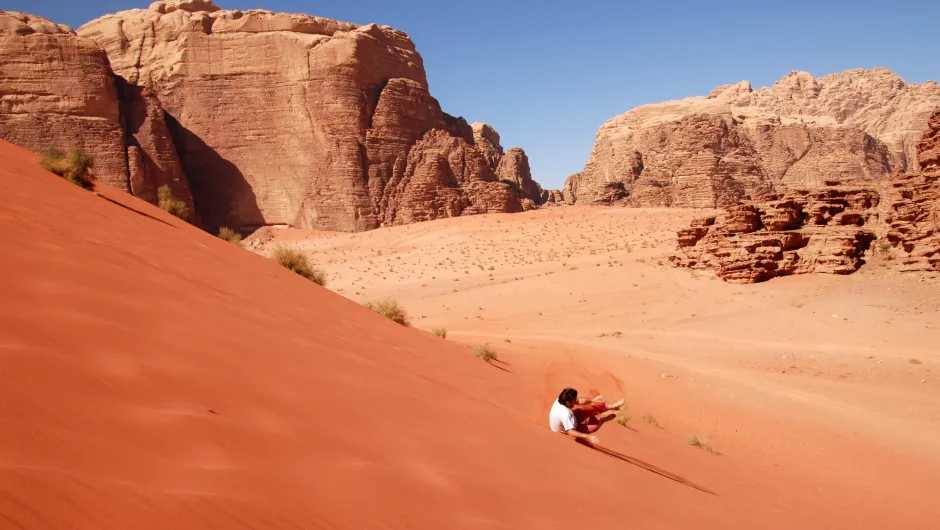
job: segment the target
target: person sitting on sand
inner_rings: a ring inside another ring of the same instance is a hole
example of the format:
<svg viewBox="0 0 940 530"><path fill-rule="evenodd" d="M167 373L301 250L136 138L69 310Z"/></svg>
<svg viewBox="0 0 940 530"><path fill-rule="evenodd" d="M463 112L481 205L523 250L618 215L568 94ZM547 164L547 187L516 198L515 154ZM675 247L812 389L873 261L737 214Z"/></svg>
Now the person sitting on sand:
<svg viewBox="0 0 940 530"><path fill-rule="evenodd" d="M592 444L598 444L599 440L593 433L597 431L603 423L613 418L624 403L624 399L612 404L602 403L602 396L598 396L592 399L578 398L577 390L570 388L565 388L553 404L549 417L550 429L555 432L563 433Z"/></svg>

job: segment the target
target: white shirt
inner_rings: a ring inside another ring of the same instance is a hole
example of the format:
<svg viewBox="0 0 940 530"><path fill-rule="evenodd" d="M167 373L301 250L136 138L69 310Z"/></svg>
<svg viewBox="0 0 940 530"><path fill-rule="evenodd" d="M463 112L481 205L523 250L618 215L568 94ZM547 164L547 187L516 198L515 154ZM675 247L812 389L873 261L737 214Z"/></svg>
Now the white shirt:
<svg viewBox="0 0 940 530"><path fill-rule="evenodd" d="M550 411L549 420L550 429L555 432L564 433L569 430L572 430L576 428L575 416L573 411L560 403L556 399Z"/></svg>

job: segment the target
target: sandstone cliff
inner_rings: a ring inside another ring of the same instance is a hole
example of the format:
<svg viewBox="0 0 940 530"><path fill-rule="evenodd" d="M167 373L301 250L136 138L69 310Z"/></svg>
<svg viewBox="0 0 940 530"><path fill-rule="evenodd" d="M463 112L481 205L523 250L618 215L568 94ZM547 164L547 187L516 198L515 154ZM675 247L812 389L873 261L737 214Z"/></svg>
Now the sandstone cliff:
<svg viewBox="0 0 940 530"><path fill-rule="evenodd" d="M167 112L183 170L188 177L197 209L208 226L227 224L245 229L271 223L321 229L360 230L475 211L519 211L519 200L491 175L452 178L457 187L428 187L429 181L410 184L412 161L437 156L412 151L430 148L419 141L433 130L446 131L446 135L463 136L467 130L441 111L438 102L430 95L421 57L406 34L382 25L359 26L316 17L261 11L223 11L209 1L158 2L145 10L132 10L100 18L80 28L78 34L95 40L106 50L116 73L129 83L151 89ZM468 173L462 158L444 155L446 166L434 170L454 176ZM445 207L441 204L460 204L464 207Z"/></svg>
<svg viewBox="0 0 940 530"><path fill-rule="evenodd" d="M32 15L0 11L0 137L38 153L44 153L51 148L80 147L95 157L92 176L107 184L129 192L128 173L120 115L120 102L107 56L94 42L79 37L69 28Z"/></svg>
<svg viewBox="0 0 940 530"><path fill-rule="evenodd" d="M763 281L778 276L815 272L846 274L859 269L872 242L878 239L877 249L885 264L902 271L940 272L940 161L937 147L940 142L940 110L929 119L929 127L916 146L915 156L920 172L900 172L878 180L861 181L853 187L830 181L811 190L796 190L780 195L771 195L767 201L750 201L729 208L719 215L702 218L692 222L691 227L678 232L678 251L670 259L677 266L713 270L725 281L747 283Z"/></svg>
<svg viewBox="0 0 940 530"><path fill-rule="evenodd" d="M894 171L919 171L915 147L931 112L940 105L940 87L935 83L909 84L886 69L853 70L818 78L804 72L792 72L770 87L754 91L748 81L716 88L710 95L638 107L605 123L597 133L597 141L584 171L566 182L565 199L570 203L624 203L637 206L724 207L749 199L755 199L800 188L809 189L821 186L826 180L883 179Z"/></svg>
<svg viewBox="0 0 940 530"><path fill-rule="evenodd" d="M385 26L351 24L318 17L253 10L224 11L209 0L168 0L93 20L75 32L29 15L3 14L0 23L0 95L0 136L38 152L51 144L83 147L96 157L96 178L153 201L159 186L168 185L177 197L189 203L207 230L228 226L243 230L271 224L349 231L468 213L521 211L527 193L541 199L541 190L532 180L524 153L513 151L506 164L495 130L496 145L477 144L473 129L465 120L445 114L429 92L422 60L407 34ZM476 159L482 160L486 170L475 167Z"/></svg>

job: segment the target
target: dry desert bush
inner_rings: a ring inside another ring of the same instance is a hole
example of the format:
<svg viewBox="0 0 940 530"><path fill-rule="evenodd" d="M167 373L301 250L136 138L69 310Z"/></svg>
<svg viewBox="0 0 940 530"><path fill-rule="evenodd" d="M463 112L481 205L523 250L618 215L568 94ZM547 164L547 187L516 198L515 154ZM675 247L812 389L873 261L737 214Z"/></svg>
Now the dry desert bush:
<svg viewBox="0 0 940 530"><path fill-rule="evenodd" d="M654 415L647 413L643 418L644 422L645 422L650 425L657 428L662 428L657 419Z"/></svg>
<svg viewBox="0 0 940 530"><path fill-rule="evenodd" d="M406 326L410 325L407 311L395 300L388 299L378 302L365 304L365 306L379 314L401 325Z"/></svg>
<svg viewBox="0 0 940 530"><path fill-rule="evenodd" d="M233 244L238 245L242 238L240 234L234 230L228 227L221 227L217 235L219 238L229 242Z"/></svg>
<svg viewBox="0 0 940 530"><path fill-rule="evenodd" d="M93 184L87 173L89 169L93 166L93 157L87 154L79 148L73 148L68 155L63 151L57 148L51 148L40 162L40 166L50 172L86 189L93 189Z"/></svg>
<svg viewBox="0 0 940 530"><path fill-rule="evenodd" d="M275 249L272 255L272 259L282 266L322 286L326 283L325 273L319 269L310 264L305 254L296 249L280 246Z"/></svg>
<svg viewBox="0 0 940 530"><path fill-rule="evenodd" d="M158 206L167 212L183 220L188 221L189 217L189 209L184 201L176 199L168 185L163 185L158 188Z"/></svg>
<svg viewBox="0 0 940 530"><path fill-rule="evenodd" d="M488 343L485 344L474 346L471 350L474 355L488 363L499 359L496 351L491 348Z"/></svg>
<svg viewBox="0 0 940 530"><path fill-rule="evenodd" d="M447 333L446 329L445 328L441 328L435 327L436 328L432 328L432 333L437 336L443 339L446 339Z"/></svg>
<svg viewBox="0 0 940 530"><path fill-rule="evenodd" d="M689 445L696 447L703 450L707 452L714 452L712 447L702 438L700 437L698 433L693 433L686 440Z"/></svg>

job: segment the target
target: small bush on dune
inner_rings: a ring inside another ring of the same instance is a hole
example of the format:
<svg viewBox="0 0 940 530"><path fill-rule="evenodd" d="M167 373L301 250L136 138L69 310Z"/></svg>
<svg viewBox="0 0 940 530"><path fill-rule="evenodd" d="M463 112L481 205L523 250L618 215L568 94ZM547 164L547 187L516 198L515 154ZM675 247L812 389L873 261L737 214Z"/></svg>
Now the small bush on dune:
<svg viewBox="0 0 940 530"><path fill-rule="evenodd" d="M447 333L446 329L444 328L433 328L432 331L433 334L443 339L446 339Z"/></svg>
<svg viewBox="0 0 940 530"><path fill-rule="evenodd" d="M305 254L298 250L282 246L275 249L272 258L280 265L322 286L326 283L325 273L310 264Z"/></svg>
<svg viewBox="0 0 940 530"><path fill-rule="evenodd" d="M620 425L625 426L627 425L631 418L627 411L627 407L625 403L620 409L618 409L614 418L614 421Z"/></svg>
<svg viewBox="0 0 940 530"><path fill-rule="evenodd" d="M686 440L689 445L693 446L708 452L714 452L712 447L696 433L692 433Z"/></svg>
<svg viewBox="0 0 940 530"><path fill-rule="evenodd" d="M94 186L87 174L89 168L93 167L93 158L80 149L76 148L71 151L68 155L62 150L55 148L51 148L46 155L40 162L40 166L50 172L86 189L92 189Z"/></svg>
<svg viewBox="0 0 940 530"><path fill-rule="evenodd" d="M234 230L230 228L226 227L221 227L219 230L218 237L233 244L238 245L242 238L240 234Z"/></svg>
<svg viewBox="0 0 940 530"><path fill-rule="evenodd" d="M168 185L163 185L158 188L158 206L172 215L184 220L188 221L189 217L189 209L184 201L176 199Z"/></svg>
<svg viewBox="0 0 940 530"><path fill-rule="evenodd" d="M487 344L474 346L471 350L474 355L488 363L498 359L498 356L495 350L494 350Z"/></svg>
<svg viewBox="0 0 940 530"><path fill-rule="evenodd" d="M660 424L658 422L657 418L651 414L646 414L643 418L644 421L654 427L658 428L662 428Z"/></svg>
<svg viewBox="0 0 940 530"><path fill-rule="evenodd" d="M403 326L410 326L406 310L397 302L391 299L378 302L365 304L365 306L379 314Z"/></svg>

